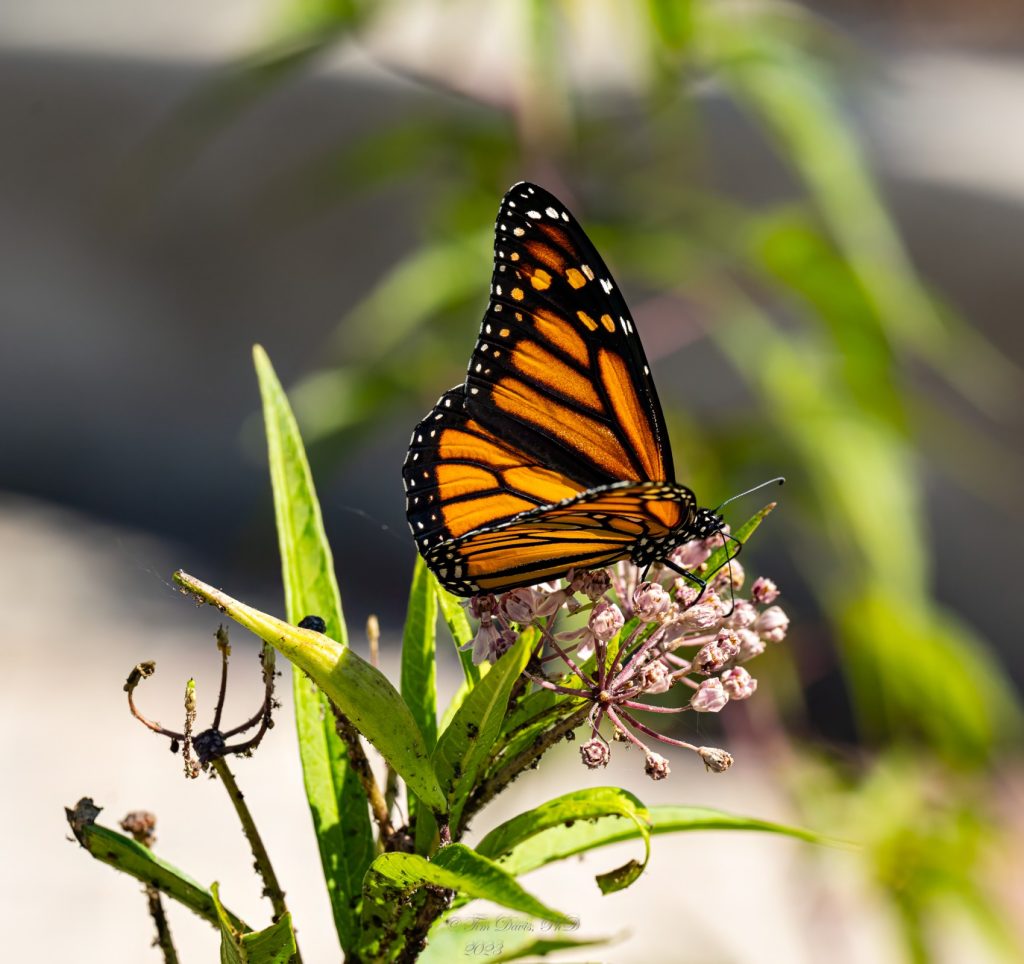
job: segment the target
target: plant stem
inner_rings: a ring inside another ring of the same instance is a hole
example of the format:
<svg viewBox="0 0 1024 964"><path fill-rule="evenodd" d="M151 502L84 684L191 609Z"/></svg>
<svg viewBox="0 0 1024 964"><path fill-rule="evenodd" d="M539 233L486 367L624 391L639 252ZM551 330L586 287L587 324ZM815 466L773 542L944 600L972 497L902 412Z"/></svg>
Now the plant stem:
<svg viewBox="0 0 1024 964"><path fill-rule="evenodd" d="M572 731L584 721L590 711L590 705L587 704L540 736L537 740L481 782L469 798L461 816L458 837L469 821L480 809L506 787L517 775L537 761L546 751L567 733Z"/></svg>
<svg viewBox="0 0 1024 964"><path fill-rule="evenodd" d="M368 800L374 819L378 826L381 843L386 851L391 849L391 842L395 836L395 829L390 816L390 809L375 779L357 730L340 709L331 700L331 707L334 714L337 733L345 743L348 751L349 763L358 776Z"/></svg>
<svg viewBox="0 0 1024 964"><path fill-rule="evenodd" d="M178 964L179 960L174 945L159 890L151 886L146 886L146 893L150 912L157 930L156 946L160 948L164 957L165 964Z"/></svg>
<svg viewBox="0 0 1024 964"><path fill-rule="evenodd" d="M217 757L211 761L211 765L224 785L233 804L254 857L256 869L264 883L264 895L270 900L273 910L273 921L278 921L287 911L284 893L280 886L269 856L244 797L223 757ZM294 960L301 963L301 956L296 954Z"/></svg>
<svg viewBox="0 0 1024 964"><path fill-rule="evenodd" d="M450 906L454 892L438 887L429 886L424 889L425 896L412 924L404 935L405 944L397 959L397 964L413 964L426 946L426 939L432 925L445 910Z"/></svg>

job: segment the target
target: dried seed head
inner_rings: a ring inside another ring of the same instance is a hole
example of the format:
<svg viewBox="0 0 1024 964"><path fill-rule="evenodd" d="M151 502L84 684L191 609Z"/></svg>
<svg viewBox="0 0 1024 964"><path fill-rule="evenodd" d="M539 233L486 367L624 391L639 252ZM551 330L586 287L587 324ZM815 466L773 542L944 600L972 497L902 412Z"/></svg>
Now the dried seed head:
<svg viewBox="0 0 1024 964"><path fill-rule="evenodd" d="M719 748L707 747L701 747L696 750L705 764L707 770L718 773L723 772L729 768L733 762L733 757L727 752Z"/></svg>
<svg viewBox="0 0 1024 964"><path fill-rule="evenodd" d="M579 747L582 762L590 769L596 769L600 767L606 767L610 758L610 750L606 743L599 738L594 737Z"/></svg>
<svg viewBox="0 0 1024 964"><path fill-rule="evenodd" d="M670 774L670 768L667 759L660 755L655 753L651 753L646 757L645 764L645 772L651 779L656 781L664 779Z"/></svg>
<svg viewBox="0 0 1024 964"><path fill-rule="evenodd" d="M138 842L148 847L152 847L156 840L155 829L157 820L155 814L147 811L132 811L125 816L120 824L121 828Z"/></svg>

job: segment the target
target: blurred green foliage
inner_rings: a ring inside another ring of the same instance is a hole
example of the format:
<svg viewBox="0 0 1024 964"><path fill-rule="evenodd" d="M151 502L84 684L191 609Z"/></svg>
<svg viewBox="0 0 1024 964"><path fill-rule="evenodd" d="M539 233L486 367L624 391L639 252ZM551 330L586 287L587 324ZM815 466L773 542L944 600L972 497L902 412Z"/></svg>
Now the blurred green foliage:
<svg viewBox="0 0 1024 964"><path fill-rule="evenodd" d="M710 424L669 411L669 423L686 428L685 478L701 491L726 493L762 473L790 476L783 534L836 642L862 736L881 754L872 775L833 788L841 796L886 799L871 809L873 878L893 899L913 958L927 957L927 921L936 887L1006 945L994 911L982 922L976 843L987 766L1021 731L1020 707L983 642L933 599L918 449L938 448L935 424L909 396L908 371L924 368L982 414L995 417L1019 402L1017 371L918 278L888 215L843 108L841 82L854 57L825 24L794 4L713 0L655 0L634 4L531 1L499 6L508 30L493 83L479 93L467 88L459 58L432 59L430 72L375 54L375 38L398 21L403 4L289 0L274 38L183 107L170 160L184 160L253 100L329 51L352 50L419 87L415 112L304 162L271 188L283 207L296 217L369 191L425 186L408 215L421 221L421 242L380 277L339 325L325 365L291 392L308 440L342 455L360 433L379 429L395 411L425 410L441 390L462 378L490 271L490 227L501 192L524 175L559 191L572 184L568 199L629 290L655 291L678 314L682 339L707 338L729 360L754 402L738 413L716 411ZM707 98L730 101L768 141L796 187L784 204L741 204L716 186L716 145L705 123ZM414 5L429 46L431 30L461 29L476 7L438 2ZM633 65L617 91L600 90L573 55L597 45L598 60ZM936 765L949 778L938 810L917 788ZM962 417L944 413L941 433L975 434Z"/></svg>

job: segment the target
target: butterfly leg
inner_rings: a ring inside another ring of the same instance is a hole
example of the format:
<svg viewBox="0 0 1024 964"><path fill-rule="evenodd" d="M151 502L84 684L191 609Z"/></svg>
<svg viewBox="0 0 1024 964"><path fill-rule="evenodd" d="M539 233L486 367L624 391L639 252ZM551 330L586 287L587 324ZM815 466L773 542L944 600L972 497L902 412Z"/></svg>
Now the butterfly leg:
<svg viewBox="0 0 1024 964"><path fill-rule="evenodd" d="M676 565L666 558L661 560L661 563L678 574L696 584L700 589L698 595L686 608L697 604L703 596L708 584L707 580L690 571Z"/></svg>

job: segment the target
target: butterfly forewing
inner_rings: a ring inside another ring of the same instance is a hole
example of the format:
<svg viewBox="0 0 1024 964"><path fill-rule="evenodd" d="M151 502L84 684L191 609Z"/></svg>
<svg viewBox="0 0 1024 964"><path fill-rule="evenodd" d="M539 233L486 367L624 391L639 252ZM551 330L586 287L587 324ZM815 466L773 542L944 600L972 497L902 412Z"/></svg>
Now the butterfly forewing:
<svg viewBox="0 0 1024 964"><path fill-rule="evenodd" d="M468 415L465 404L465 388L459 385L445 393L425 419L414 430L403 469L409 522L421 552L477 529L495 525L528 510L558 502L576 496L585 488L547 467L503 439L499 439Z"/></svg>
<svg viewBox="0 0 1024 964"><path fill-rule="evenodd" d="M501 438L509 439L588 488L625 479L658 481L674 478L672 459L661 410L644 352L627 307L604 263L576 220L557 199L541 188L525 182L512 187L503 200L496 224L491 298L467 377L467 403L473 416Z"/></svg>

